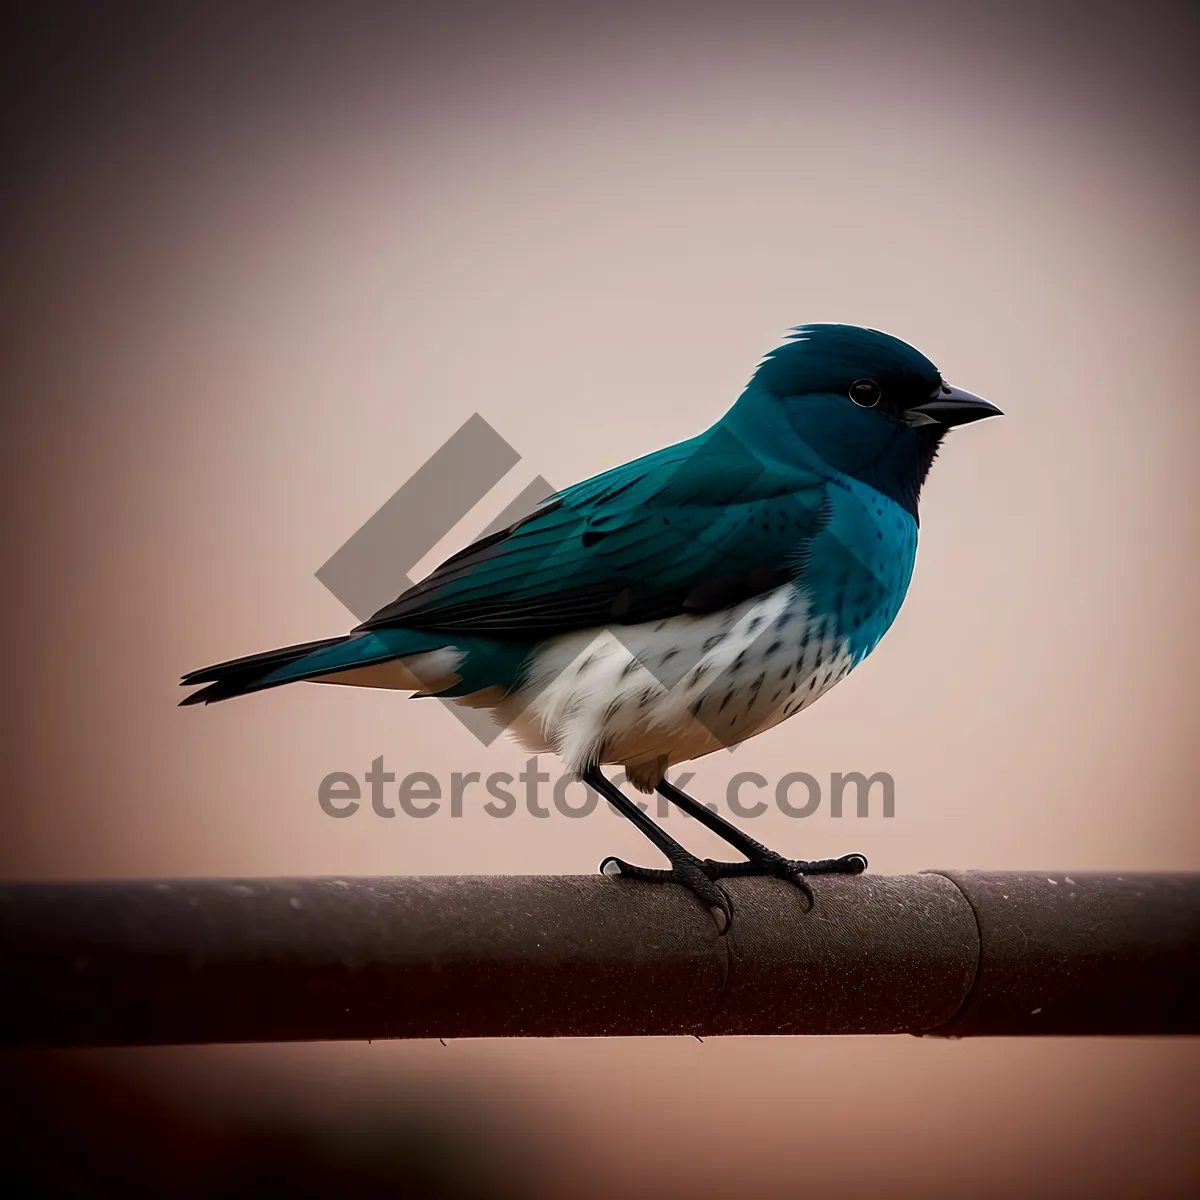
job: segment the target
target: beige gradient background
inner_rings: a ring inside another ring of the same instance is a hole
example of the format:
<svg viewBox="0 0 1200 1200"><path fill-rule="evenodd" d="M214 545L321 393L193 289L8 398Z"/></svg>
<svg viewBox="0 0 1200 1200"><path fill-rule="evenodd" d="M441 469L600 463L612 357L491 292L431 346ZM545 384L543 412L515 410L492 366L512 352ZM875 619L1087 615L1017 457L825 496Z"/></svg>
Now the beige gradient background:
<svg viewBox="0 0 1200 1200"><path fill-rule="evenodd" d="M192 12L171 22L104 20L53 36L28 74L21 153L10 160L3 512L7 660L0 868L6 880L215 875L590 872L607 852L651 861L637 833L603 811L586 820L465 817L330 820L315 801L326 772L364 772L377 754L395 771L518 771L527 756L505 739L484 750L440 706L367 691L297 687L204 710L177 710L179 674L211 661L342 631L351 618L312 573L471 413L480 411L524 461L440 548L462 544L538 472L562 485L698 431L719 416L787 326L811 319L873 324L916 343L956 382L998 403L1007 417L953 434L926 487L918 568L904 611L871 660L807 714L697 768L693 791L720 797L733 771L889 771L897 781L895 819L763 816L754 836L802 855L863 850L884 874L930 867L1131 870L1200 869L1195 691L1200 418L1195 403L1195 183L1192 33L1175 8L1153 5L1099 8L764 6L383 11ZM315 1122L435 1094L484 1110L536 1169L544 1194L736 1195L752 1181L773 1193L1031 1195L1184 1195L1200 1181L1194 1042L942 1042L900 1038L329 1045L122 1052L89 1059L153 1095L223 1111L296 1112Z"/></svg>

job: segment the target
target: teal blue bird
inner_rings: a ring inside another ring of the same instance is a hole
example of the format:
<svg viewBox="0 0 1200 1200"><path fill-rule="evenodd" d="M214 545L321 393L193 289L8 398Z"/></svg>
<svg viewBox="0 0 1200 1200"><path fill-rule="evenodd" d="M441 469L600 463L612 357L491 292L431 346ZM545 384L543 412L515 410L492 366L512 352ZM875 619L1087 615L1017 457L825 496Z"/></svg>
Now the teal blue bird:
<svg viewBox="0 0 1200 1200"><path fill-rule="evenodd" d="M762 845L665 780L668 767L741 742L804 709L851 671L877 645L901 607L915 563L921 487L948 429L1000 413L986 400L947 384L931 360L894 336L854 325L816 324L799 327L762 362L730 410L705 432L560 491L518 522L463 549L347 635L234 660L185 675L183 685L206 684L182 703L207 703L300 681L395 688L487 709L528 748L560 755L569 774L588 783L651 839L669 861L666 869L638 867L611 856L600 867L608 874L681 883L707 903L724 930L733 917L722 877L769 874L795 882L812 904L809 875L864 871L862 855L815 861L792 860ZM604 764L621 765L635 788L661 794L726 840L745 861L701 860L669 836L602 773Z"/></svg>

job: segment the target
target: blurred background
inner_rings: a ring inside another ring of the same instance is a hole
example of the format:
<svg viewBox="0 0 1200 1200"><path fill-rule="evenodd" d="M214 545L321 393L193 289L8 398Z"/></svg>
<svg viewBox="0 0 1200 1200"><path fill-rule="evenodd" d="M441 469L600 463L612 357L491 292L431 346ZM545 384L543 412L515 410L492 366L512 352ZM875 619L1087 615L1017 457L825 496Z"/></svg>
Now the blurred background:
<svg viewBox="0 0 1200 1200"><path fill-rule="evenodd" d="M332 771L491 771L519 772L528 755L504 738L485 748L438 704L356 689L294 688L202 710L177 710L179 674L224 658L344 631L354 620L313 573L475 411L520 452L521 462L437 549L460 547L539 474L560 486L701 430L721 413L789 325L820 319L874 325L904 337L1008 415L950 438L922 499L922 548L906 608L871 661L799 719L697 765L691 790L720 800L732 773L887 771L896 780L895 818L763 815L754 836L801 855L867 852L874 869L1200 869L1196 703L1200 420L1196 400L1196 26L1185 4L311 4L113 3L14 5L4 19L2 240L4 699L0 874L6 881L180 876L591 872L608 852L649 862L639 834L611 816L492 819L468 801L462 817L330 819L316 803L319 780ZM88 1180L141 1191L471 1195L947 1194L1192 1195L1200 1182L1194 1042L1110 1040L986 1042L853 1038L335 1044L188 1048L6 1057L0 1063L9 1172L33 1194L66 1192Z"/></svg>

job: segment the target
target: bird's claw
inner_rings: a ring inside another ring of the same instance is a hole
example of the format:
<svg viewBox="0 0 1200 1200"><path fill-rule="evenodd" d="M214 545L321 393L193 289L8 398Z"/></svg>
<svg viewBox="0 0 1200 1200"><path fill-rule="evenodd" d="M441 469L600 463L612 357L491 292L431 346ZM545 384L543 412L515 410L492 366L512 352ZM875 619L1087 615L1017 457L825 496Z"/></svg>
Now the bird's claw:
<svg viewBox="0 0 1200 1200"><path fill-rule="evenodd" d="M708 906L721 935L727 933L732 924L733 914L732 902L726 892L716 881L715 864L689 855L672 858L670 868L647 868L628 863L612 855L601 862L600 871L606 875L648 881L678 883L688 889Z"/></svg>
<svg viewBox="0 0 1200 1200"><path fill-rule="evenodd" d="M709 859L701 860L690 855L673 857L669 868L648 868L630 864L614 856L608 856L599 867L603 874L647 881L680 883L708 905L721 933L726 933L732 924L732 904L728 895L717 881L723 878L765 876L778 878L794 885L804 896L808 912L812 910L816 899L807 877L812 875L829 874L859 875L867 869L867 858L855 852L835 859L811 860L791 860L765 848L748 861L726 862Z"/></svg>
<svg viewBox="0 0 1200 1200"><path fill-rule="evenodd" d="M866 857L855 852L836 859L810 860L791 860L765 849L746 862L721 862L706 860L715 878L761 876L775 877L791 883L804 895L809 912L814 907L815 897L807 878L812 875L829 874L857 875L864 872L868 865Z"/></svg>

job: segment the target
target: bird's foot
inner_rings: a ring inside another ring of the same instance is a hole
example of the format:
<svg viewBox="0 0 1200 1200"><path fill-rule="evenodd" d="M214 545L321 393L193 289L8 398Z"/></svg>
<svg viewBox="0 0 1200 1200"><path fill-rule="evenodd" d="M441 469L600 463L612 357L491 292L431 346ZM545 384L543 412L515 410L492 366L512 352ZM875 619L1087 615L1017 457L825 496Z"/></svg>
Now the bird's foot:
<svg viewBox="0 0 1200 1200"><path fill-rule="evenodd" d="M724 935L731 926L733 917L732 903L727 893L716 881L718 864L703 860L686 852L670 855L671 867L662 869L637 866L611 855L600 864L600 871L606 875L646 881L678 883L688 889L708 906L720 933Z"/></svg>
<svg viewBox="0 0 1200 1200"><path fill-rule="evenodd" d="M852 853L833 859L809 860L792 860L764 847L747 861L729 862L705 860L712 879L736 877L770 876L793 883L805 896L809 910L813 907L814 895L807 881L808 876L826 874L859 875L867 869L867 859L862 854Z"/></svg>
<svg viewBox="0 0 1200 1200"><path fill-rule="evenodd" d="M809 910L813 908L814 896L806 877L824 874L858 875L869 866L864 855L853 853L834 859L810 860L792 860L764 847L747 861L727 862L698 858L685 852L671 856L669 868L650 868L634 865L612 855L601 863L600 871L609 876L656 882L674 882L686 887L709 907L721 933L727 933L733 918L732 903L727 893L718 883L719 879L737 877L770 876L790 882L804 894Z"/></svg>

